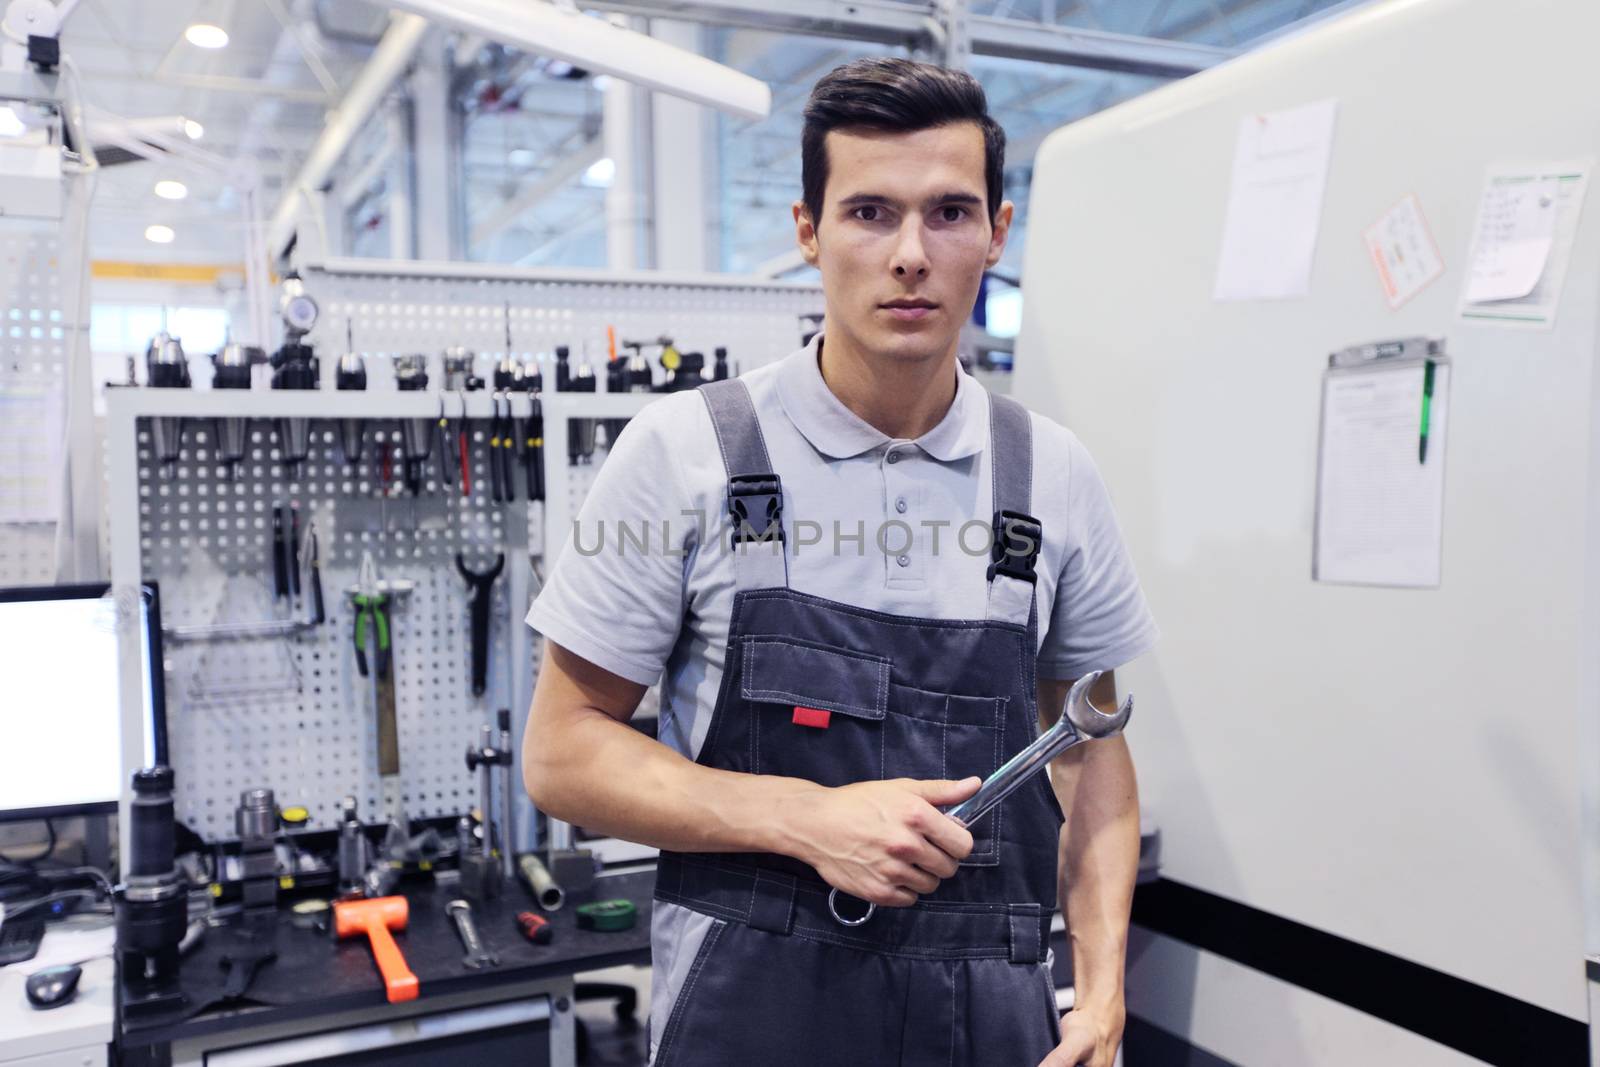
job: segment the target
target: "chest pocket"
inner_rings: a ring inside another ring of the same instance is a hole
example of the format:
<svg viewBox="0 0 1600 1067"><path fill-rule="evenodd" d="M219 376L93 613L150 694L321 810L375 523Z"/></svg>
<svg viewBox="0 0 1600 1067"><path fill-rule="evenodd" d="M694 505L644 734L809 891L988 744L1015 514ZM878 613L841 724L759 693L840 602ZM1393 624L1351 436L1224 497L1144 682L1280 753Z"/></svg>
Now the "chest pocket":
<svg viewBox="0 0 1600 1067"><path fill-rule="evenodd" d="M1000 766L1005 699L934 692L892 682L890 658L788 639L748 638L742 645L740 692L750 715L750 765L756 773L802 778L830 787L884 778L959 779L972 775L986 777ZM971 827L975 847L964 866L988 866L998 863L999 814L996 810Z"/></svg>

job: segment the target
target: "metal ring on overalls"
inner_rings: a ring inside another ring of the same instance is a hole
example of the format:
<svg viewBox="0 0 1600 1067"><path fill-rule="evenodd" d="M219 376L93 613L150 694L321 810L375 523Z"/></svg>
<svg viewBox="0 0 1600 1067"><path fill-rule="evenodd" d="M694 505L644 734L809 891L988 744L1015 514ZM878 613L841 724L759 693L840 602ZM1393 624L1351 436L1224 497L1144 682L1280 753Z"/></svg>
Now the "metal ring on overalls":
<svg viewBox="0 0 1600 1067"><path fill-rule="evenodd" d="M867 906L866 911L857 919L848 919L841 915L836 906L836 899L841 891L834 887L830 892L828 898L828 908L833 918L842 925L848 927L856 927L864 924L874 915L876 908L875 903L865 902Z"/></svg>

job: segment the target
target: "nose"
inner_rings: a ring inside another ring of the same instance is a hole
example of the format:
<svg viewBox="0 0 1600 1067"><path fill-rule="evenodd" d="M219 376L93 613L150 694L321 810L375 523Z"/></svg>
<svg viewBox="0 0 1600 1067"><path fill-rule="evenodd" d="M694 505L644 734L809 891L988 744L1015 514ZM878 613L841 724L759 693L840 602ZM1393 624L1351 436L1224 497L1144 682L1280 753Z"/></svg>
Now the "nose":
<svg viewBox="0 0 1600 1067"><path fill-rule="evenodd" d="M924 278L928 275L929 265L923 240L921 219L909 218L900 230L891 263L895 276L902 279L910 277Z"/></svg>

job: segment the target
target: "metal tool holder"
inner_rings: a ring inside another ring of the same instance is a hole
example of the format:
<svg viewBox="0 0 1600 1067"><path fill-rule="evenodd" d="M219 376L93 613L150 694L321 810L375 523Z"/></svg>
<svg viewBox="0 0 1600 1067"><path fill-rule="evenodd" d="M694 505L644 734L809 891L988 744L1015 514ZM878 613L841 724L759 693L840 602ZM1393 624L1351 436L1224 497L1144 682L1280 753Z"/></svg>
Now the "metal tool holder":
<svg viewBox="0 0 1600 1067"><path fill-rule="evenodd" d="M120 602L119 625L130 639L137 621L129 593L138 580L159 580L166 628L169 747L178 775L177 817L206 837L231 835L234 801L247 787L270 786L284 803L309 807L312 827L337 827L341 798L352 794L370 819L400 806L413 819L470 810L476 783L461 765L460 743L503 706L513 709L514 746L519 745L537 664L537 644L522 620L538 586L526 561L563 539L606 454L603 446L588 463L570 464L564 447L544 448L545 502L529 506L520 485L514 504L490 502L486 437L494 402L489 391L443 394L447 415L467 418L475 441L472 499L438 483L437 467L428 463L421 496L411 497L397 471L391 496L383 496L377 475L380 445L399 447L399 419L438 417L441 391L399 392L393 388L390 355L426 352L434 363L452 345L475 350L483 374L505 347L506 303L511 304L513 342L524 356L568 343L603 372L607 324L620 336L674 334L682 347L728 346L743 370L780 358L798 345L800 315L822 305L819 287L703 276L677 279L581 272L563 274L465 264L351 263L301 269L324 314L312 335L325 378L319 391L117 390L107 397L111 578ZM341 591L354 583L363 551L372 551L382 577L415 580L415 589L391 615L401 755L399 775L386 781L377 774L376 716L369 685L353 665L351 607ZM272 597L272 506L289 500L318 528L327 619L321 627L301 625L309 610ZM505 576L494 585L487 691L472 696L467 587L456 568L457 551L479 572L505 554ZM565 442L568 419L630 418L656 397L650 394L560 394L540 394L546 442ZM216 460L212 418L249 417L247 454L233 480ZM276 419L312 418L310 452L297 482L279 461ZM138 752L138 642L124 640L122 662L124 753ZM332 386L348 323L368 365L369 390L341 393ZM152 418L185 416L184 449L168 477L152 451ZM339 419L364 419L363 460L352 469L339 448ZM520 798L518 848L533 848L533 810ZM529 411L528 394L510 394L516 416ZM247 636L218 637L217 627L242 629Z"/></svg>

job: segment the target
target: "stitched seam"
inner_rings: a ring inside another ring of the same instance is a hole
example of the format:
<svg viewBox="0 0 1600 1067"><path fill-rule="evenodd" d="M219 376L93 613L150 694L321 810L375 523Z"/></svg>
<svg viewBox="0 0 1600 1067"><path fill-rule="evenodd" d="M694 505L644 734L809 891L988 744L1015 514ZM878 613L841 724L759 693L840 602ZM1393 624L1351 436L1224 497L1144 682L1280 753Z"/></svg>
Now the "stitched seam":
<svg viewBox="0 0 1600 1067"><path fill-rule="evenodd" d="M682 1027L693 989L711 951L725 929L725 926L715 926L708 932L686 980L685 986L673 1008L672 1014L664 1033L658 1051L656 1067L667 1067L674 1049L676 1036Z"/></svg>
<svg viewBox="0 0 1600 1067"><path fill-rule="evenodd" d="M956 1038L957 1031L956 1026L958 1007L958 993L959 970L953 961L950 965L952 985L952 1002L950 1015L951 1019L950 1051L949 1064L953 1067L955 1060Z"/></svg>
<svg viewBox="0 0 1600 1067"><path fill-rule="evenodd" d="M1020 634L1027 634L1027 625L996 619L935 619L915 617L907 618L857 607L788 588L762 588L742 591L746 595L755 599L790 598L846 614L875 621L888 626L922 629L954 629L958 630L992 628L1007 630ZM746 635L756 637L764 636L775 637L782 635Z"/></svg>

